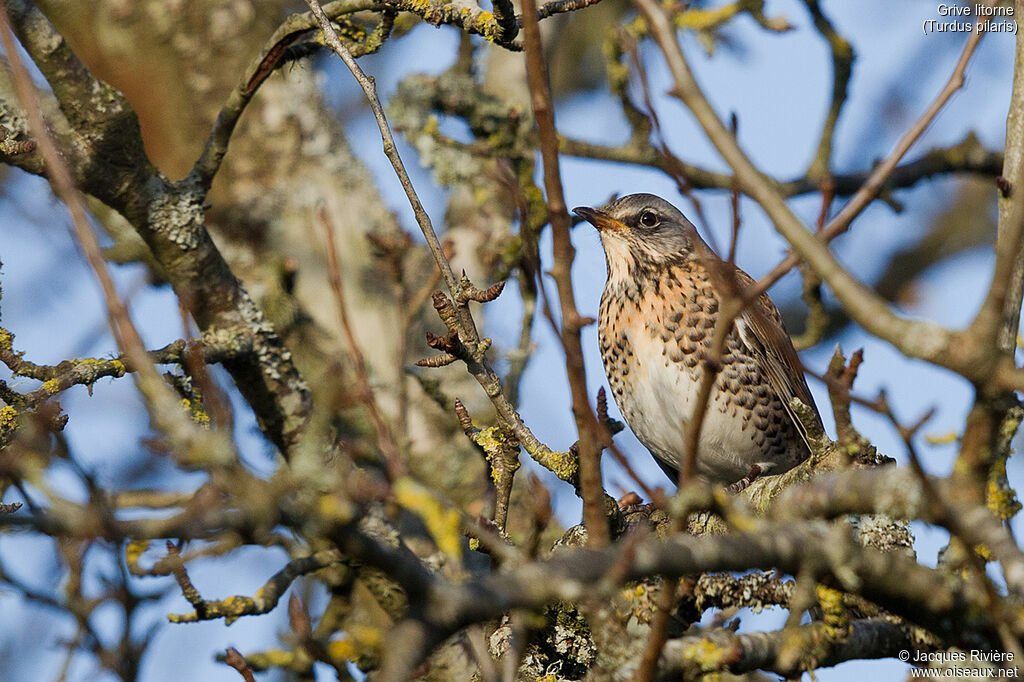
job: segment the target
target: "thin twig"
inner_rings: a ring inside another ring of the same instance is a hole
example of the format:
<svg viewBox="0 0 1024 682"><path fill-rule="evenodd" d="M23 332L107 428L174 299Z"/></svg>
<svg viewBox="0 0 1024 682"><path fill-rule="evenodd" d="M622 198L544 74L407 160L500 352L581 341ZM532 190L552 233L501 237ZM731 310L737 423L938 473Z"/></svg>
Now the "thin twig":
<svg viewBox="0 0 1024 682"><path fill-rule="evenodd" d="M945 174L972 174L987 178L997 178L1001 173L1004 160L1002 152L986 150L973 135L969 134L957 144L929 149L918 157L896 166L881 188L886 191L912 187L922 180ZM643 166L671 172L670 162L648 143L645 137L640 140L632 139L619 146L602 145L568 137L562 141L561 151L563 155ZM729 190L734 182L731 174L718 172L677 159L679 171L684 174L689 185L696 189ZM820 182L802 175L777 182L777 190L788 199L820 191ZM851 196L859 190L875 170L874 164L870 170L833 175L836 196Z"/></svg>
<svg viewBox="0 0 1024 682"><path fill-rule="evenodd" d="M714 251L720 254L715 233L710 230L703 206L695 192L685 172L685 167L681 160L672 152L666 143L658 115L653 103L647 72L640 57L635 39L628 44L628 52L634 70L637 74L644 103L644 111L640 113L646 116L648 126L656 141L656 151L664 160L664 170L675 182L679 191L693 206L696 218Z"/></svg>
<svg viewBox="0 0 1024 682"><path fill-rule="evenodd" d="M233 647L228 647L226 651L225 663L239 672L245 682L255 682L255 677L252 669L245 660L238 650Z"/></svg>
<svg viewBox="0 0 1024 682"><path fill-rule="evenodd" d="M377 28L364 42L355 46L364 48L355 57L375 52L389 35L396 14L400 11L412 12L434 25L445 24L456 26L467 33L483 35L495 44L510 50L522 49L515 41L521 19L514 16L510 0L497 0L493 13L463 11L466 7L457 3L443 4L418 3L413 0L336 0L320 5L321 15L332 19L362 11L382 12L382 16ZM321 25L315 10L310 13L298 13L288 16L268 40L259 54L247 67L242 78L223 106L208 136L203 152L188 176L204 192L208 190L226 154L231 137L243 113L261 85L286 59L289 48L305 34ZM593 4L600 0L557 0L542 6L537 19L542 19L561 13L577 11Z"/></svg>
<svg viewBox="0 0 1024 682"><path fill-rule="evenodd" d="M259 55L249 65L239 83L229 96L218 115L210 132L203 150L188 176L205 191L209 189L225 155L232 135L239 120L260 86L282 62L289 47L303 35L317 26L308 13L289 15L267 42ZM380 9L383 5L377 0L343 0L328 3L325 11L331 18L364 10Z"/></svg>
<svg viewBox="0 0 1024 682"><path fill-rule="evenodd" d="M843 207L818 233L818 238L826 244L846 231L854 219L876 198L890 176L897 167L900 161L928 127L950 99L964 85L964 73L984 32L975 29L967 40L956 65L945 85L923 114L900 139L888 157L874 169L858 190ZM750 295L755 295L767 289L796 265L800 259L799 253L792 253L760 280L755 291ZM989 2L990 7L995 2Z"/></svg>
<svg viewBox="0 0 1024 682"><path fill-rule="evenodd" d="M168 543L168 557L171 561L171 572L179 583L184 596L196 610L185 614L173 614L169 617L172 622L195 622L206 620L224 618L226 623L230 624L242 616L264 614L273 610L292 583L299 577L339 563L344 557L336 550L322 550L310 555L293 559L268 579L253 597L236 595L223 600L207 600L202 598L189 579L183 563L174 544Z"/></svg>
<svg viewBox="0 0 1024 682"><path fill-rule="evenodd" d="M602 450L595 426L596 420L590 407L580 336L583 321L576 307L572 284L571 272L575 251L570 237L571 224L564 198L558 158L558 138L550 89L541 41L535 0L523 0L523 26L527 77L536 124L538 129L549 217L553 238L554 263L550 273L557 285L561 317L561 336L572 399L572 409L579 437L579 477L589 542L595 546L606 545L609 539L600 464Z"/></svg>
<svg viewBox="0 0 1024 682"><path fill-rule="evenodd" d="M444 255L442 247L430 219L417 195L404 165L397 151L397 147L378 96L374 79L365 74L349 50L341 41L320 4L317 0L307 0L316 22L324 33L327 43L343 61L356 78L368 101L382 135L384 152L393 166L430 249L450 290L457 295L461 288L450 265Z"/></svg>
<svg viewBox="0 0 1024 682"><path fill-rule="evenodd" d="M335 300L339 320L347 341L360 386L360 397L367 410L374 428L378 445L383 455L390 480L395 481L406 472L395 437L379 406L372 386L366 361L352 328L348 315L340 266L338 259L334 227L322 205L317 212L318 219L324 231L329 283Z"/></svg>
<svg viewBox="0 0 1024 682"><path fill-rule="evenodd" d="M673 26L665 11L653 0L634 0L646 18L652 34L664 54L675 82L674 94L686 104L719 152L734 171L743 191L758 202L795 250L829 285L851 317L868 332L899 347L905 354L946 366L966 376L978 376L975 354L958 354L953 346L954 333L928 322L903 318L895 313L883 299L863 285L843 267L823 242L827 237L828 228L817 236L809 231L787 205L771 180L755 167L719 118L698 85L677 40ZM838 232L874 197L888 173L902 155L902 148L914 140L957 87L979 37L973 32L949 86L899 146L898 153L892 155L831 224ZM784 270L781 266L744 298L750 301ZM796 257L787 260L795 264Z"/></svg>
<svg viewBox="0 0 1024 682"><path fill-rule="evenodd" d="M463 285L455 276L428 215L423 208L398 152L373 80L364 73L354 58L339 38L316 0L307 0L328 44L343 61L361 86L372 110L383 140L384 151L399 178L425 239L452 297L452 301L441 301L435 297L435 306L453 311L449 321L456 329L461 343L470 347L471 355L467 360L467 368L484 390L493 403L500 418L513 432L518 440L532 457L563 480L571 482L576 480L577 470L568 453L553 451L538 439L522 421L515 409L502 394L500 379L487 362L481 350L487 348L480 336L468 306ZM446 299L440 292L434 292Z"/></svg>
<svg viewBox="0 0 1024 682"><path fill-rule="evenodd" d="M734 177L730 189L730 204L732 220L731 225L731 238L729 248L727 262L734 266L737 252L741 222L739 207L740 201L740 189ZM734 111L730 117L730 128L733 136L738 138L738 118Z"/></svg>
<svg viewBox="0 0 1024 682"><path fill-rule="evenodd" d="M997 259L1007 258L1014 264L1010 272L1005 274L1005 284L1000 285L1003 289L1004 306L997 336L997 347L1012 358L1018 343L1021 301L1024 296L1024 261L1019 256L1019 226L1014 226L1013 221L1022 221L1024 217L1019 212L1024 199L1021 195L1024 190L1024 113L1020 104L1024 96L1024 37L1017 31L1015 63L1010 109L1006 124L1007 130L1003 173L996 179L999 190L999 227L997 235ZM1021 4L1016 2L1017 14L1021 13Z"/></svg>
<svg viewBox="0 0 1024 682"><path fill-rule="evenodd" d="M831 54L833 74L833 85L829 110L822 128L818 146L813 159L806 173L807 177L813 180L819 180L830 174L831 168L834 134L838 120L847 96L847 89L852 72L852 68L855 56L852 47L848 41L840 35L821 9L819 0L803 0L811 14L816 28L829 45Z"/></svg>

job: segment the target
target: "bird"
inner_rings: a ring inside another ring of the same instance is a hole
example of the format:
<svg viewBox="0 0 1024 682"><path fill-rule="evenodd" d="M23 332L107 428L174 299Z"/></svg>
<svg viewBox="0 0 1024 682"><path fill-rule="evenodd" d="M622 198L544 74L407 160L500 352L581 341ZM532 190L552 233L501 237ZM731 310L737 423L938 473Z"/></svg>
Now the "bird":
<svg viewBox="0 0 1024 682"><path fill-rule="evenodd" d="M740 295L755 282L747 273L717 255L699 235L694 225L671 203L653 194L633 194L616 199L602 209L578 207L572 211L598 229L606 259L607 277L599 308L598 332L601 355L613 396L626 422L673 483L678 481L702 376L711 359L709 353L723 297ZM699 436L694 472L698 478L739 492L759 476L784 473L811 455L807 431L789 404L794 396L811 409L820 428L821 420L802 371L802 366L776 307L766 292L745 306L729 328Z"/></svg>

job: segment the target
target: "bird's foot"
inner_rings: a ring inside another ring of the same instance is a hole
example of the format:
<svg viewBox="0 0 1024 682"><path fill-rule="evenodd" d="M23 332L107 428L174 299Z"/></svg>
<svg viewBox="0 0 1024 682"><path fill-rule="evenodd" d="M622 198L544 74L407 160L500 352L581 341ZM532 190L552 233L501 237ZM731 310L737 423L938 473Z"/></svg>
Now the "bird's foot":
<svg viewBox="0 0 1024 682"><path fill-rule="evenodd" d="M746 476L739 480L733 483L727 487L728 493L737 494L741 492L751 485L760 475L762 471L761 467L758 464L754 464Z"/></svg>

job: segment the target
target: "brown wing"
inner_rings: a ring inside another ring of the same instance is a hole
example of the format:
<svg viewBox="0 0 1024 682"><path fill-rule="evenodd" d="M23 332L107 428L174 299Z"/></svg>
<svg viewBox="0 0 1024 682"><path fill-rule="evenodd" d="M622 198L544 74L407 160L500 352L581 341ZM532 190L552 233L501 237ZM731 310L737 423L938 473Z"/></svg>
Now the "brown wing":
<svg viewBox="0 0 1024 682"><path fill-rule="evenodd" d="M805 428L790 406L790 401L794 396L813 410L820 428L821 420L802 371L802 366L776 307L766 292L760 295L757 301L749 305L734 322L740 340L755 359L771 387L782 403L786 413L809 450L810 446ZM714 256L708 269L718 290L737 296L756 283L751 277L735 266Z"/></svg>
<svg viewBox="0 0 1024 682"><path fill-rule="evenodd" d="M784 328L780 314L767 293L761 293L757 302L748 306L735 322L736 329L742 342L756 358L771 386L780 399L787 414L810 451L806 429L790 406L791 399L795 397L813 410L818 426L822 427L821 420L805 379L801 363L794 348L790 337ZM747 274L737 268L737 278L746 288L756 283Z"/></svg>

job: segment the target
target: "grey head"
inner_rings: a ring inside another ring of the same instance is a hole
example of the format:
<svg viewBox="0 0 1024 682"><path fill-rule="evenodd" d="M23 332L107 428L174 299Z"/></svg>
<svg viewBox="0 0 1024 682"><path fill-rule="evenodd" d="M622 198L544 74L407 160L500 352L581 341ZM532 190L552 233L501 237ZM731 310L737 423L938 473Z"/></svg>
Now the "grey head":
<svg viewBox="0 0 1024 682"><path fill-rule="evenodd" d="M576 207L572 211L598 228L606 255L610 279L617 274L636 274L636 269L659 268L669 263L696 257L704 257L712 252L698 234L693 224L675 207L667 201L652 194L641 193L628 195L614 200L602 209Z"/></svg>

